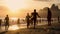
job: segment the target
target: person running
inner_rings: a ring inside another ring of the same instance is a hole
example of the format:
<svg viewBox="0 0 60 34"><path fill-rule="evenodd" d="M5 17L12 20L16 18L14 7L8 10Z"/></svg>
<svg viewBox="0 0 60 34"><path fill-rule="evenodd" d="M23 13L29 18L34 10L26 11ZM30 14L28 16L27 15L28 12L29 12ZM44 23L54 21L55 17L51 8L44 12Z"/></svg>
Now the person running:
<svg viewBox="0 0 60 34"><path fill-rule="evenodd" d="M31 20L32 20L34 24L34 28L35 30L36 20L37 22L37 17L40 17L36 11L36 9L33 10L35 11L31 13Z"/></svg>

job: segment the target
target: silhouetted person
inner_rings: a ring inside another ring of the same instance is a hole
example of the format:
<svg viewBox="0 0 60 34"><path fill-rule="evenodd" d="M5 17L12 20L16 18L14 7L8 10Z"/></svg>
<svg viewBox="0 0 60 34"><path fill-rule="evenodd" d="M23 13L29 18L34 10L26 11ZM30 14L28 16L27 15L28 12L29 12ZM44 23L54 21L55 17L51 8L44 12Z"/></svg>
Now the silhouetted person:
<svg viewBox="0 0 60 34"><path fill-rule="evenodd" d="M17 23L19 27L20 25L20 19L18 17Z"/></svg>
<svg viewBox="0 0 60 34"><path fill-rule="evenodd" d="M0 19L0 29L1 27L2 19Z"/></svg>
<svg viewBox="0 0 60 34"><path fill-rule="evenodd" d="M26 18L27 24L27 28L29 28L30 22L30 17L28 12Z"/></svg>
<svg viewBox="0 0 60 34"><path fill-rule="evenodd" d="M48 26L51 26L51 20L52 14L49 8L48 7L48 12L47 16Z"/></svg>
<svg viewBox="0 0 60 34"><path fill-rule="evenodd" d="M34 24L34 30L35 28L36 23L37 19L37 16L40 17L36 11L36 10L35 8L33 13L31 13L31 19L32 17L31 21L32 20Z"/></svg>
<svg viewBox="0 0 60 34"><path fill-rule="evenodd" d="M8 15L6 15L5 20L5 30L8 30L9 26L9 19Z"/></svg>
<svg viewBox="0 0 60 34"><path fill-rule="evenodd" d="M58 17L58 24L59 22L59 15Z"/></svg>

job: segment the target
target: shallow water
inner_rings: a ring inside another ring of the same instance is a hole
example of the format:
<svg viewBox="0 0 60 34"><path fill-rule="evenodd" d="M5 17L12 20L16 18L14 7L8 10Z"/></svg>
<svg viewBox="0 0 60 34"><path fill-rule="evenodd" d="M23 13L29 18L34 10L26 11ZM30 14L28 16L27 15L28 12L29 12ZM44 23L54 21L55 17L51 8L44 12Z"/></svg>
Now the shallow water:
<svg viewBox="0 0 60 34"><path fill-rule="evenodd" d="M27 24L26 21L21 20L19 25L17 25L17 21L15 19L14 21L10 21L9 25L10 24L8 31L9 30L15 30L25 28L27 28ZM38 20L37 24L38 23L37 25L45 25L49 23L47 22L46 18L42 18L40 23ZM3 22L1 27L0 32L5 31L5 29L4 22ZM57 18L53 19L54 20L50 23L58 23Z"/></svg>

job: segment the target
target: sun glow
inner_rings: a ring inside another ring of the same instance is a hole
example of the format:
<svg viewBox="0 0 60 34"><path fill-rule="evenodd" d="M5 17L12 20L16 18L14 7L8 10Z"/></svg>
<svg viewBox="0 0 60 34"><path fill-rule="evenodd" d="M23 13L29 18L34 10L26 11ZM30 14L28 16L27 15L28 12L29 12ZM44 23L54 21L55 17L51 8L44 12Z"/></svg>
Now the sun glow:
<svg viewBox="0 0 60 34"><path fill-rule="evenodd" d="M27 6L26 0L6 0L5 2L6 4L13 12L17 10L18 9L26 8Z"/></svg>

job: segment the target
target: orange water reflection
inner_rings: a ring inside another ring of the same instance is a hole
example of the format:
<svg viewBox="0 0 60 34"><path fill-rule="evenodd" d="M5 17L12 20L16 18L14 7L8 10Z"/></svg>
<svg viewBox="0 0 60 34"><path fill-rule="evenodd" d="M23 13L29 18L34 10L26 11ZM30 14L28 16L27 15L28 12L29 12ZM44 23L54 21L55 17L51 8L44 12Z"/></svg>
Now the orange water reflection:
<svg viewBox="0 0 60 34"><path fill-rule="evenodd" d="M16 30L24 28L26 28L26 26L23 26L13 25L9 27L9 30Z"/></svg>

